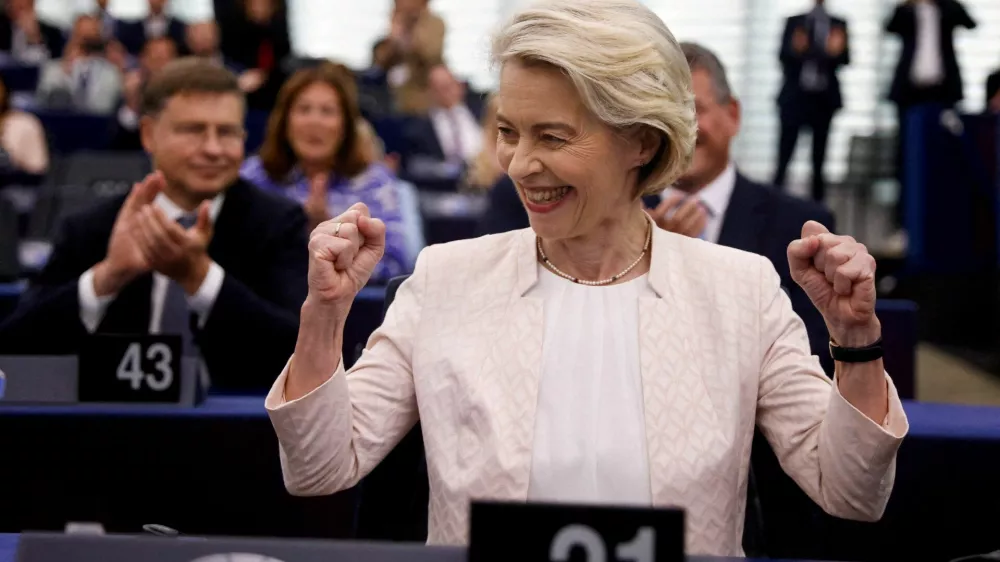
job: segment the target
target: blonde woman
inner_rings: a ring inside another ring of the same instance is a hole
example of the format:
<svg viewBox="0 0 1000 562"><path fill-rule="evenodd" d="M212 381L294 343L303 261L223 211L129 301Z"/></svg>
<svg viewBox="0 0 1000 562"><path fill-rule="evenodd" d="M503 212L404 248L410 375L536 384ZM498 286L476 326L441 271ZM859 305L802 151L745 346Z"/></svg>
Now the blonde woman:
<svg viewBox="0 0 1000 562"><path fill-rule="evenodd" d="M278 436L285 485L300 495L329 494L355 485L421 420L430 486L429 543L464 544L467 538L470 499L607 503L685 507L688 553L739 556L749 455L755 424L761 428L787 472L824 510L844 518L873 521L882 515L892 487L896 451L908 427L900 401L879 357L880 325L875 313L874 261L862 245L808 222L788 250L791 273L826 319L838 359L836 379L826 378L770 262L765 258L660 230L646 216L639 197L671 184L689 165L697 133L690 73L680 47L662 21L636 0L547 0L520 11L494 39L493 56L500 70L497 154L528 211L531 228L426 248L355 367L345 373L340 350L348 310L383 254L385 226L359 205L315 229L310 242L309 296L303 306L296 350L265 402Z"/></svg>

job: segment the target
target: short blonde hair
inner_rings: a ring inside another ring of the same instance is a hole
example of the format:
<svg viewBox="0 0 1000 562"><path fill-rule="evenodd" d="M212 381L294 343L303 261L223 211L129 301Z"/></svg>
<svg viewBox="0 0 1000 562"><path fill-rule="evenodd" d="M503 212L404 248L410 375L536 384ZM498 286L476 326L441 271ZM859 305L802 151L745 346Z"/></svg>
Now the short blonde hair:
<svg viewBox="0 0 1000 562"><path fill-rule="evenodd" d="M660 151L640 170L639 191L644 195L657 193L670 185L683 174L691 163L697 132L697 123L689 68L679 44L661 19L636 0L541 0L516 13L493 39L492 58L494 65L501 66L511 60L545 63L557 67L572 81L587 108L606 124L623 132L639 126L648 126L659 132L662 140Z"/></svg>

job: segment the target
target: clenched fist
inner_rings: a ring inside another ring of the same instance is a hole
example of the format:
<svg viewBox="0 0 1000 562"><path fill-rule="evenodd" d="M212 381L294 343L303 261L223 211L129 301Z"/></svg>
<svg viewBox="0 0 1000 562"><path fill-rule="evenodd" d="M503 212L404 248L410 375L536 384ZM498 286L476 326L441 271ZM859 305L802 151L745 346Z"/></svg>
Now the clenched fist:
<svg viewBox="0 0 1000 562"><path fill-rule="evenodd" d="M344 313L344 318L358 292L365 286L384 253L385 246L386 226L381 220L372 218L366 205L358 202L342 214L321 224L312 232L309 243L309 269L308 273L309 299L320 304L333 306Z"/></svg>
<svg viewBox="0 0 1000 562"><path fill-rule="evenodd" d="M839 345L849 347L862 347L872 344L881 337L880 324L875 314L876 295L875 280L876 263L863 244L858 243L852 237L834 235L818 222L810 221L803 226L801 238L792 242L787 249L791 277L805 292L824 318L832 338Z"/></svg>

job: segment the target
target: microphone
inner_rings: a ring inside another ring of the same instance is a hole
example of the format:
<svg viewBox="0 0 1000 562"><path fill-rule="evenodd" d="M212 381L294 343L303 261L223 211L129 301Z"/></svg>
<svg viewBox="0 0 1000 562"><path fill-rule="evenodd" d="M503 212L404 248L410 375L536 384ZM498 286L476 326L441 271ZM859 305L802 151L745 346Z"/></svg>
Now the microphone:
<svg viewBox="0 0 1000 562"><path fill-rule="evenodd" d="M141 527L144 531L153 535L163 537L176 537L180 535L179 531L168 526L157 524L146 524Z"/></svg>

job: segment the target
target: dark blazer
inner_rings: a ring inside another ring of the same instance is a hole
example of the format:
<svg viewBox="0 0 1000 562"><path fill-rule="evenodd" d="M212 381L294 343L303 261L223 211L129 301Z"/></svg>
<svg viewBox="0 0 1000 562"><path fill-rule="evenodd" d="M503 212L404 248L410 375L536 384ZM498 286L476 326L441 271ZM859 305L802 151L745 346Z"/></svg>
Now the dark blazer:
<svg viewBox="0 0 1000 562"><path fill-rule="evenodd" d="M267 25L260 25L250 21L238 10L233 9L218 17L221 35L220 48L227 62L245 69L259 69L267 72L267 81L256 91L247 95L247 103L250 108L270 111L275 103L278 93L288 74L285 67L291 55L291 49L288 28L287 17L283 11L278 11ZM269 62L270 68L262 68L261 61ZM264 51L268 51L268 57L261 57Z"/></svg>
<svg viewBox="0 0 1000 562"><path fill-rule="evenodd" d="M135 21L117 21L115 27L115 37L125 48L128 53L135 56L140 54L147 40L145 25L145 19ZM166 36L172 39L176 45L178 53L182 55L186 53L186 27L183 22L174 18L168 18L168 26Z"/></svg>
<svg viewBox="0 0 1000 562"><path fill-rule="evenodd" d="M833 363L827 347L829 337L823 318L800 287L791 278L786 253L788 244L801 236L801 228L806 221L813 220L825 225L831 232L835 230L835 220L829 210L819 204L790 196L770 187L755 183L737 173L737 178L723 222L719 237L718 244L766 256L772 263L791 299L793 308L806 324L813 354L817 355L827 373L832 373ZM477 235L498 233L529 227L529 220L512 181L506 174L490 191L488 208L477 226ZM655 207L660 199L652 197L643 200L647 207Z"/></svg>
<svg viewBox="0 0 1000 562"><path fill-rule="evenodd" d="M62 30L39 20L38 25L44 42L48 50L51 59L56 59L60 58L66 43L66 37ZM0 11L0 51L5 51L9 52L12 48L14 30L13 23L3 11Z"/></svg>
<svg viewBox="0 0 1000 562"><path fill-rule="evenodd" d="M935 100L944 103L955 103L963 99L963 85L954 45L954 30L958 27L973 29L977 24L970 16L962 4L956 0L933 0L940 10L940 47L944 71L943 94L945 99ZM913 88L909 77L916 49L917 31L916 14L914 5L910 3L900 3L895 9L885 27L886 32L899 35L903 43L902 51L896 67L888 98L902 106L912 105Z"/></svg>
<svg viewBox="0 0 1000 562"><path fill-rule="evenodd" d="M405 159L414 156L420 156L441 159L446 158L431 119L427 116L415 116L407 119L403 127L403 136L405 151L403 155L405 165Z"/></svg>
<svg viewBox="0 0 1000 562"><path fill-rule="evenodd" d="M801 75L804 64L809 61L815 64L818 72L826 78L827 87L824 91L808 94L823 96L830 109L840 109L843 104L841 88L837 72L840 67L850 63L849 35L846 21L840 18L830 17L830 30L841 29L847 38L844 51L836 57L831 57L826 51L826 46L813 44L813 35L808 14L802 14L788 18L784 29L779 58L782 65L784 81L778 97L778 104L782 106L791 105L802 102L802 97L805 93L801 86ZM794 31L799 28L804 29L810 37L810 47L804 52L800 53L795 50L792 43ZM807 103L815 103L812 99Z"/></svg>
<svg viewBox="0 0 1000 562"><path fill-rule="evenodd" d="M762 255L770 260L779 274L782 286L788 291L795 312L804 320L809 337L812 353L818 356L826 372L832 373L833 363L829 356L828 343L829 337L823 318L804 292L791 278L787 257L787 248L790 242L799 238L805 221L814 220L826 226L831 232L835 231L835 221L832 213L820 204L791 196L769 186L758 184L738 174L719 236L719 244Z"/></svg>
<svg viewBox="0 0 1000 562"><path fill-rule="evenodd" d="M214 388L225 390L258 391L268 388L293 351L297 335L299 310L307 293L307 259L306 220L300 206L286 198L264 192L240 180L230 187L216 222L208 253L225 271L224 282L203 328L193 325L195 340L210 371ZM13 315L0 328L0 352L26 354L76 354L87 332L79 319L78 277L105 257L110 233L124 197L116 197L65 221L47 266L23 298ZM111 303L97 331L101 333L146 333L150 320L151 273L136 279Z"/></svg>
<svg viewBox="0 0 1000 562"><path fill-rule="evenodd" d="M1000 70L999 70L988 76L986 83L986 95L985 99L988 106L990 100L998 93L1000 93Z"/></svg>

